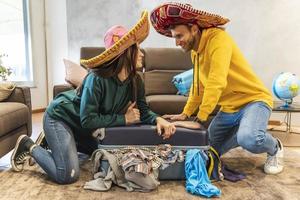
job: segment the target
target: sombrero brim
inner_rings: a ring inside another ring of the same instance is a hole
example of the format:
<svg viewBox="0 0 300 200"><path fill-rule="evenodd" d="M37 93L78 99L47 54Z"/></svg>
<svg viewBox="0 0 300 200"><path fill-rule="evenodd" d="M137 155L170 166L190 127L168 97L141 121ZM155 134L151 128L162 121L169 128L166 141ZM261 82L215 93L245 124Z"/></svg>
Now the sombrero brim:
<svg viewBox="0 0 300 200"><path fill-rule="evenodd" d="M156 8L151 12L150 19L153 26L157 32L168 37L172 37L170 29L170 25L189 24L197 24L201 28L207 28L220 26L226 24L229 20L229 19L222 17L218 15L195 9L187 4L177 3L173 2L169 2L161 5Z"/></svg>
<svg viewBox="0 0 300 200"><path fill-rule="evenodd" d="M111 60L122 53L133 44L143 42L148 35L149 33L149 28L148 13L147 11L143 11L140 19L136 25L126 34L124 36L108 49L107 49L102 53L101 54L89 59L81 59L80 63L85 67L90 68L94 68L99 66Z"/></svg>

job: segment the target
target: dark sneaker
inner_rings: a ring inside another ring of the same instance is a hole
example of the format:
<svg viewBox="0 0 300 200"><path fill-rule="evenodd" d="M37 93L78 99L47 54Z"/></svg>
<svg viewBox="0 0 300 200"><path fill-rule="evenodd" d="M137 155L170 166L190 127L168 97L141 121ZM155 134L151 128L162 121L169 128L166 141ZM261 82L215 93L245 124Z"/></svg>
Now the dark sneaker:
<svg viewBox="0 0 300 200"><path fill-rule="evenodd" d="M45 136L44 131L42 131L39 135L36 141L35 142L36 145L40 146L45 149L49 149Z"/></svg>
<svg viewBox="0 0 300 200"><path fill-rule="evenodd" d="M30 148L34 145L34 142L26 135L21 135L18 139L15 147L11 157L11 165L13 170L16 171L22 171L26 160L30 157L30 153L29 152Z"/></svg>
<svg viewBox="0 0 300 200"><path fill-rule="evenodd" d="M36 145L40 146L45 149L47 150L49 149L45 136L44 131L42 131L39 135L36 141L35 142ZM29 163L29 167L30 166L36 165L34 164L36 163L33 157L30 157L29 161L28 165Z"/></svg>

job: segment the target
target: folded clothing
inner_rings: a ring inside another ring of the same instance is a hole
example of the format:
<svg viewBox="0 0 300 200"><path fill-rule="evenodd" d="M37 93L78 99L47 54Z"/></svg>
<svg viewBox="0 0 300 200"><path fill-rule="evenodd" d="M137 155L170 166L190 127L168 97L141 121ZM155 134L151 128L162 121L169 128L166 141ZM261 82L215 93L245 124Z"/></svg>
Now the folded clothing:
<svg viewBox="0 0 300 200"><path fill-rule="evenodd" d="M236 182L242 180L246 178L246 175L240 172L238 172L232 169L229 169L228 166L227 166L223 164L222 167L221 173L222 172L224 176L224 179L232 182Z"/></svg>

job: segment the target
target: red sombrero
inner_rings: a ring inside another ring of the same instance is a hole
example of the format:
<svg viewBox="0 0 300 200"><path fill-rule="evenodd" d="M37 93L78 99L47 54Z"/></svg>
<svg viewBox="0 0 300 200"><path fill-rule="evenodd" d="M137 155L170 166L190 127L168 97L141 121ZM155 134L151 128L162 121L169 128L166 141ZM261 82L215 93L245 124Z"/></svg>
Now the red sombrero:
<svg viewBox="0 0 300 200"><path fill-rule="evenodd" d="M177 3L173 2L169 2L161 5L154 9L151 13L150 19L153 26L156 30L159 33L166 36L171 37L171 33L169 29L170 25L189 24L197 24L201 28L207 28L219 26L226 24L229 20L218 15L195 9L191 5L187 4Z"/></svg>

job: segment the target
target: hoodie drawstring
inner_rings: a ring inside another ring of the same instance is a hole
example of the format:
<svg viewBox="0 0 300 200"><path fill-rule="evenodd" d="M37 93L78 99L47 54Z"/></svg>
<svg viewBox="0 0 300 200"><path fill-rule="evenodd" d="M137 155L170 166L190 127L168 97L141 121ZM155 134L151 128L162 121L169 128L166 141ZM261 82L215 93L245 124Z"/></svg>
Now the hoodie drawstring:
<svg viewBox="0 0 300 200"><path fill-rule="evenodd" d="M194 55L193 58L193 65L194 63L193 70L193 80L192 84L193 82L192 94L194 97L194 90L195 86L194 88L195 82L194 83L195 75L195 68L196 64L195 66L196 55Z"/></svg>
<svg viewBox="0 0 300 200"><path fill-rule="evenodd" d="M199 87L200 83L200 73L199 58L199 54L197 54L197 94L199 97L199 93L200 85Z"/></svg>
<svg viewBox="0 0 300 200"><path fill-rule="evenodd" d="M197 77L196 79L197 83L196 81L197 85L197 94L199 97L200 81L200 72L199 59L199 55L197 52L197 54L193 56L193 65L194 63L193 72L193 86L192 95L194 95L194 91L195 87L194 88L195 82L195 71L196 69Z"/></svg>

